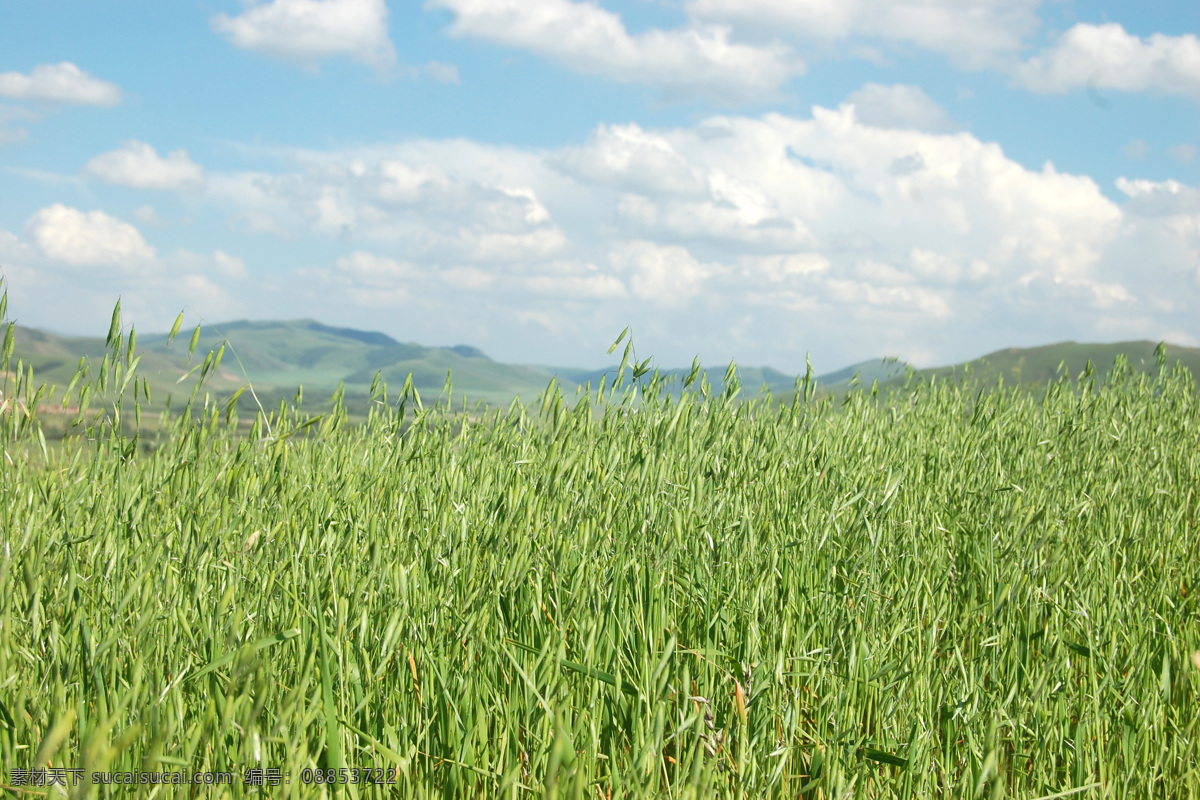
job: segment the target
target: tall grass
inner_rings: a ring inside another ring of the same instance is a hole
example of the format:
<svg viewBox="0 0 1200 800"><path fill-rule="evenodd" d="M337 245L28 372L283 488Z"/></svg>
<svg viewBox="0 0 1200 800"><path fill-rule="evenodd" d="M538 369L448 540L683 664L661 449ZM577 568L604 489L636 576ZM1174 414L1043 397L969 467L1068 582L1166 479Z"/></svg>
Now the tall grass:
<svg viewBox="0 0 1200 800"><path fill-rule="evenodd" d="M791 405L739 400L736 378L668 393L643 361L617 383L567 399L552 386L537 407L469 413L377 385L369 422L350 427L338 405L318 419L290 406L256 414L249 434L237 432L237 407L194 402L170 421L152 454L131 447L119 400L58 447L42 447L35 417L8 407L0 462L0 753L6 773L48 764L94 770L236 770L278 766L291 778L268 796L427 797L1200 797L1197 579L1200 575L1200 407L1191 375L1164 365L1154 380L1116 369L1107 384L1061 379L1040 399L1001 386L913 385L884 399L859 391L838 405L801 390ZM392 770L396 785L306 786L303 769L378 766ZM105 380L129 381L136 347L115 316ZM79 786L76 795L117 796L119 790ZM240 782L202 796L251 794Z"/></svg>

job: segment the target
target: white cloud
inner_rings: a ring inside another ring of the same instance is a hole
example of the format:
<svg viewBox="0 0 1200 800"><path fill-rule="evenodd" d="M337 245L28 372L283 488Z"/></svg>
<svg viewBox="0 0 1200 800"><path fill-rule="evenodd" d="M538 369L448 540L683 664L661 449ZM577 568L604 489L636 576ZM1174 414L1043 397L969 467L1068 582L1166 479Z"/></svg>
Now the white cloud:
<svg viewBox="0 0 1200 800"><path fill-rule="evenodd" d="M12 263L23 264L30 263L37 257L30 246L10 231L0 228L0 264L8 265Z"/></svg>
<svg viewBox="0 0 1200 800"><path fill-rule="evenodd" d="M464 237L467 241L473 240L474 245L468 253L471 258L482 261L517 261L525 259L543 259L554 255L562 251L566 244L566 238L561 230L554 228L542 228L531 232L517 234L505 233L485 233L480 235Z"/></svg>
<svg viewBox="0 0 1200 800"><path fill-rule="evenodd" d="M682 307L701 290L703 283L717 271L715 267L700 263L687 249L677 246L661 246L649 241L633 241L613 247L609 260L618 272L631 274L630 285L635 295L656 305L668 307Z"/></svg>
<svg viewBox="0 0 1200 800"><path fill-rule="evenodd" d="M1117 188L1131 199L1124 207L1129 211L1145 216L1159 217L1186 214L1200 213L1200 191L1174 180L1158 182L1141 179L1129 179L1122 177L1116 180Z"/></svg>
<svg viewBox="0 0 1200 800"><path fill-rule="evenodd" d="M428 77L440 83L448 84L461 85L462 81L457 68L454 64L438 61L429 61L424 64L406 68L406 72L413 77Z"/></svg>
<svg viewBox="0 0 1200 800"><path fill-rule="evenodd" d="M214 268L223 276L240 280L247 276L247 268L243 259L228 254L221 250L216 250L213 255Z"/></svg>
<svg viewBox="0 0 1200 800"><path fill-rule="evenodd" d="M17 106L0 105L0 145L23 141L28 135L27 129L20 127L10 127L10 123L14 121L24 122L38 119L35 113L27 109Z"/></svg>
<svg viewBox="0 0 1200 800"><path fill-rule="evenodd" d="M1181 144L1167 148L1167 154L1173 159L1179 163L1184 164L1189 164L1195 160L1196 156L1196 147L1190 144Z"/></svg>
<svg viewBox="0 0 1200 800"><path fill-rule="evenodd" d="M572 176L594 183L603 183L626 191L659 194L701 195L705 187L704 171L687 162L664 134L646 131L636 124L609 126L601 123L586 146L568 149L559 159L556 166Z"/></svg>
<svg viewBox="0 0 1200 800"><path fill-rule="evenodd" d="M520 278L519 287L535 294L558 297L568 300L611 300L626 297L627 291L624 283L613 274L603 271L594 264L558 261L547 266L543 273Z"/></svg>
<svg viewBox="0 0 1200 800"><path fill-rule="evenodd" d="M785 33L803 40L836 42L854 37L863 37L914 45L949 56L962 65L975 67L995 65L1002 56L1019 50L1024 38L1036 29L1038 22L1035 11L1041 0L792 0L786 3L775 0L689 0L685 7L691 17L731 24L739 31L769 35Z"/></svg>
<svg viewBox="0 0 1200 800"><path fill-rule="evenodd" d="M708 96L731 105L773 97L782 84L805 71L803 63L790 48L777 41L753 46L732 41L727 26L699 24L673 30L652 29L631 35L618 15L591 3L566 0L427 0L426 7L443 8L455 14L451 34L487 39L511 47L525 49L583 73L605 76L622 82L661 86L668 97Z"/></svg>
<svg viewBox="0 0 1200 800"><path fill-rule="evenodd" d="M160 217L156 209L149 204L145 204L136 209L133 213L133 215L137 221L148 227L162 228L166 226L166 222Z"/></svg>
<svg viewBox="0 0 1200 800"><path fill-rule="evenodd" d="M1141 160L1145 159L1150 150L1148 143L1141 139L1133 138L1124 146L1123 151L1128 159L1135 160Z"/></svg>
<svg viewBox="0 0 1200 800"><path fill-rule="evenodd" d="M167 294L185 298L187 304L191 309L222 310L230 308L234 303L228 291L204 274L188 273L177 277L169 287L162 287L157 290L160 295Z"/></svg>
<svg viewBox="0 0 1200 800"><path fill-rule="evenodd" d="M36 212L27 224L27 229L42 253L51 260L74 266L113 266L130 269L140 268L155 262L155 249L145 242L140 232L134 226L98 210L83 212L58 203Z"/></svg>
<svg viewBox="0 0 1200 800"><path fill-rule="evenodd" d="M566 239L531 186L506 179L505 172L520 176L524 167L537 162L527 154L514 155L514 151L458 143L439 145L436 155L420 152L424 145L333 158L309 151L289 153L298 168L294 172L274 175L255 173L210 176L210 198L240 206L236 219L238 228L291 237L313 232L350 241L368 240L403 248L414 257L490 261L514 261L549 257L563 248Z"/></svg>
<svg viewBox="0 0 1200 800"><path fill-rule="evenodd" d="M801 278L828 272L832 264L826 257L816 253L800 253L798 254L783 254L764 256L742 256L739 260L745 276L756 282L764 277L772 283L780 283L796 278Z"/></svg>
<svg viewBox="0 0 1200 800"><path fill-rule="evenodd" d="M805 223L797 217L784 215L776 201L752 183L715 169L709 177L709 198L698 202L675 201L657 202L646 197L632 194L623 196L617 206L617 217L638 234L655 234L680 240L703 241L735 246L754 245L775 249L794 249L807 247L815 243L812 234Z"/></svg>
<svg viewBox="0 0 1200 800"><path fill-rule="evenodd" d="M869 264L859 271L866 273L864 280L833 278L826 281L822 287L828 301L846 306L880 310L898 311L906 314L940 320L948 318L952 312L946 296L939 291L923 287L907 285L889 285L893 281L886 279L880 280L878 274L871 274L881 265Z"/></svg>
<svg viewBox="0 0 1200 800"><path fill-rule="evenodd" d="M108 183L142 189L167 190L190 190L202 188L204 184L204 169L192 161L185 150L176 150L169 153L166 158L162 158L151 145L137 141L127 141L120 149L104 153L93 158L84 167L84 174L98 178Z"/></svg>
<svg viewBox="0 0 1200 800"><path fill-rule="evenodd" d="M207 255L181 249L162 258L161 263L166 270L176 274L193 274L197 275L212 274L239 281L248 277L248 271L244 260L218 249Z"/></svg>
<svg viewBox="0 0 1200 800"><path fill-rule="evenodd" d="M207 255L180 250L158 257L133 227L101 211L84 212L58 205L42 209L30 219L22 238L0 228L0 261L10 282L11 302L23 324L59 332L91 336L104 335L114 303L120 298L123 320L143 330L166 330L182 307L211 320L266 313L273 296L263 292L244 305L216 280L236 269L241 260L219 250Z"/></svg>
<svg viewBox="0 0 1200 800"><path fill-rule="evenodd" d="M28 135L28 130L20 127L14 128L0 127L0 145L16 143L25 140Z"/></svg>
<svg viewBox="0 0 1200 800"><path fill-rule="evenodd" d="M404 262L363 251L355 251L349 255L338 259L332 274L335 281L345 289L354 302L365 307L393 307L409 299L410 295L409 288L411 284L424 278L423 270L410 262Z"/></svg>
<svg viewBox="0 0 1200 800"><path fill-rule="evenodd" d="M1200 340L1195 336L1184 331L1165 331L1161 336L1155 337L1156 339L1180 346L1193 348L1200 347Z"/></svg>
<svg viewBox="0 0 1200 800"><path fill-rule="evenodd" d="M336 267L338 272L351 278L358 284L375 288L392 288L399 282L415 279L422 275L422 271L410 262L402 262L391 258L381 257L365 251L356 251L337 260Z"/></svg>
<svg viewBox="0 0 1200 800"><path fill-rule="evenodd" d="M884 128L898 128L934 132L946 132L962 129L943 108L916 86L900 84L888 86L873 83L869 83L847 97L845 103L854 106L857 119L867 125Z"/></svg>
<svg viewBox="0 0 1200 800"><path fill-rule="evenodd" d="M240 16L215 15L212 26L235 46L312 67L322 58L344 54L384 72L395 64L395 52L387 30L388 8L383 0L272 0L266 4L249 6Z"/></svg>
<svg viewBox="0 0 1200 800"><path fill-rule="evenodd" d="M1051 167L1034 173L1005 158L1000 148L965 134L948 136L862 125L849 105L837 111L816 108L810 121L771 113L760 119L715 117L694 128L651 134L662 139L657 151L674 155L661 161L666 179L656 184L647 160L613 158L610 139L599 135L585 149L572 151L566 167L573 176L595 175L595 185L627 190L637 180L642 190L619 192L614 198L620 231L632 238L663 239L690 246L706 242L734 252L819 252L830 255L855 247L882 248L900 257L930 241L989 263L1015 265L1065 277L1086 273L1116 229L1121 213L1089 179L1060 174ZM671 191L698 182L704 194L697 196ZM580 171L578 164L604 164L606 170ZM670 176L699 176L683 184Z"/></svg>
<svg viewBox="0 0 1200 800"><path fill-rule="evenodd" d="M733 312L750 304L762 318L786 326L787 314L803 313L810 331L819 323L854 342L867 330L877 352L885 339L935 355L970 339L985 348L982 331L1004 331L1019 343L1036 315L1100 335L1100 320L1131 320L1162 295L1196 296L1195 288L1168 290L1176 266L1153 278L1129 270L1148 256L1125 257L1144 225L1108 199L1088 177L1061 173L1050 164L1033 171L1007 158L999 147L966 133L949 135L865 125L849 103L836 110L814 108L811 120L769 113L760 118L714 117L678 130L603 127L585 144L547 157L547 161L609 207L592 231L566 226L575 253L588 239L625 239L638 243L615 248L608 264L629 284L633 298L662 306L671 314L714 304ZM1165 230L1148 249L1185 264L1187 236ZM560 205L546 201L556 220L567 216ZM958 330L950 339L919 333ZM1191 230L1179 219L1173 229Z"/></svg>
<svg viewBox="0 0 1200 800"><path fill-rule="evenodd" d="M1200 99L1200 40L1193 34L1178 36L1155 34L1145 39L1130 34L1118 23L1097 24L1079 23L1065 32L1048 48L1019 67L1014 75L1018 83L1029 90L1042 93L1061 93L1084 87L1185 95Z"/></svg>
<svg viewBox="0 0 1200 800"><path fill-rule="evenodd" d="M57 64L47 64L36 66L28 75L17 72L0 72L0 96L21 100L38 101L77 105L112 106L121 103L122 95L120 88L114 84L95 78L68 61Z"/></svg>
<svg viewBox="0 0 1200 800"><path fill-rule="evenodd" d="M1116 184L1126 199L1114 203L1086 176L1025 167L968 132L944 133L866 124L849 101L836 109L814 108L811 115L714 116L679 128L602 125L586 141L556 150L491 146L458 139L331 151L271 151L279 172L212 173L195 201L292 240L298 249L315 239L336 254L264 291L315 303L347 324L387 326L397 303L422 340L487 342L528 335L522 319L557 332L508 357L575 362L600 355L614 333L630 322L639 323L639 348L669 361L689 362L696 352L746 355L786 368L794 354L826 342L844 362L886 352L937 361L977 355L995 347L1053 340L1152 336L1167 330L1200 334L1188 309L1200 305L1200 191L1184 184L1123 178ZM212 257L180 271L222 278Z"/></svg>
<svg viewBox="0 0 1200 800"><path fill-rule="evenodd" d="M488 291L495 285L497 276L491 272L475 267L468 267L458 266L441 271L439 277L445 285L453 289L474 292Z"/></svg>
<svg viewBox="0 0 1200 800"><path fill-rule="evenodd" d="M1183 270L1194 268L1196 279L1200 283L1200 188L1189 186L1173 180L1158 182L1141 179L1118 178L1115 185L1130 198L1124 207L1130 218L1130 240L1144 251L1164 254L1164 261L1180 264Z"/></svg>

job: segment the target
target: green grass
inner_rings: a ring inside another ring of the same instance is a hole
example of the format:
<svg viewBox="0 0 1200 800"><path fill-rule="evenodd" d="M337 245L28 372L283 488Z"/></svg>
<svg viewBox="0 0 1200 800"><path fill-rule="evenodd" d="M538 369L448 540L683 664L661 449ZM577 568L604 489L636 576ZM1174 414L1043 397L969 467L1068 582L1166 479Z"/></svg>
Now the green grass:
<svg viewBox="0 0 1200 800"><path fill-rule="evenodd" d="M469 417L379 388L368 422L350 426L338 404L320 419L282 408L236 431L236 410L202 402L162 427L153 453L139 452L114 416L132 416L133 393L58 447L43 448L36 420L11 409L19 396L28 408L33 382L7 383L0 491L0 745L5 774L47 763L91 770L238 770L239 781L201 796L247 796L239 776L248 766L281 767L292 781L269 796L310 797L334 792L300 783L304 769L377 766L396 771L396 786L343 786L340 797L1052 797L1199 797L1200 623L1195 596L1200 569L1200 404L1190 372L1164 365L1150 378L1117 365L1107 382L1059 380L1040 399L1020 390L983 391L945 382L915 383L881 403L857 392L838 405L802 390L790 404L741 400L736 382L662 394L651 373L625 371L619 388L564 396L552 387L538 403ZM117 324L107 346L114 363L128 363L131 349ZM128 796L128 790L93 788L94 796Z"/></svg>

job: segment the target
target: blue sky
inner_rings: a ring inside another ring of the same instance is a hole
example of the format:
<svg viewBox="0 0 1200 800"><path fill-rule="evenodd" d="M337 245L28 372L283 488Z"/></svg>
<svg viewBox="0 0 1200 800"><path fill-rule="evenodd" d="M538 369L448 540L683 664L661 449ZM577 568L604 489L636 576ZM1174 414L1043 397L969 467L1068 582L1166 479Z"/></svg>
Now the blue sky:
<svg viewBox="0 0 1200 800"><path fill-rule="evenodd" d="M13 313L23 325L101 336L116 299L142 330L165 329L182 308L191 320L315 318L428 344L470 343L507 362L600 365L615 334L631 324L639 352L668 365L729 361L801 371L807 352L821 371L884 354L926 365L953 362L1006 346L1138 338L1200 344L1200 12L1196 4L1017 0L426 0L249 0L80 2L0 0L0 255Z"/></svg>

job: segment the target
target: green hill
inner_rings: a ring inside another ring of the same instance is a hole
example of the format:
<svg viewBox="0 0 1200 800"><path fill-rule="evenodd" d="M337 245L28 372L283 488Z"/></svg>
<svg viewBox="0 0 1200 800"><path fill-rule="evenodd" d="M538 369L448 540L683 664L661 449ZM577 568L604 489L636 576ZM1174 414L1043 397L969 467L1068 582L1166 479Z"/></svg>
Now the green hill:
<svg viewBox="0 0 1200 800"><path fill-rule="evenodd" d="M1065 342L1030 348L1009 348L991 353L971 362L917 371L920 377L927 380L935 376L939 379L951 379L969 374L984 384L995 384L1001 376L1006 386L1021 385L1040 389L1059 378L1061 370L1072 379L1078 378L1090 360L1097 383L1107 379L1119 355L1124 355L1134 374L1156 375L1158 367L1154 352L1158 344L1149 340L1103 344ZM1195 376L1200 376L1200 349L1167 344L1166 348L1167 365L1182 364Z"/></svg>
<svg viewBox="0 0 1200 800"><path fill-rule="evenodd" d="M863 384L869 387L877 379L881 384L904 376L909 368L908 364L895 358L884 358L866 361L817 377L818 386L825 391L841 391L848 388L854 383Z"/></svg>
<svg viewBox="0 0 1200 800"><path fill-rule="evenodd" d="M333 327L308 319L289 321L235 321L203 327L194 358L187 359L188 330L168 347L165 333L138 336L139 370L149 381L154 408L162 408L168 397L175 408L189 396L197 376L181 379L210 350L227 344L222 364L206 385L218 397L227 397L249 382L262 405L269 408L293 399L302 386L307 406L316 409L328 400L340 382L346 386L346 401L352 412L365 412L372 381L378 373L394 398L410 374L425 403L442 398L448 372L451 376L454 403L508 405L515 396L532 403L554 378L569 397L579 387L613 381L617 368L585 369L498 363L472 346L434 347L400 342L383 333ZM1062 343L1030 348L1008 348L966 363L915 371L918 379L954 379L967 375L991 385L1002 375L1005 385L1024 385L1037 389L1058 378L1060 366L1074 379L1091 360L1098 381L1105 379L1119 353L1124 354L1133 370L1152 374L1157 368L1152 341L1107 344ZM96 374L106 351L101 337L68 337L34 329L17 327L15 357L34 367L36 381L66 386L84 356ZM868 388L876 379L883 386L903 385L910 366L891 358L870 360L816 377L819 392L841 394L856 385ZM785 403L794 396L795 377L769 367L737 369L745 397L755 396L764 387ZM1168 345L1168 362L1179 361L1200 376L1200 349ZM702 370L714 389L722 387L725 369ZM690 369L666 369L662 374L678 387ZM248 392L242 399L243 408L254 401Z"/></svg>
<svg viewBox="0 0 1200 800"><path fill-rule="evenodd" d="M1029 348L1006 348L967 362L913 371L919 381L971 379L985 386L994 386L1002 376L1005 387L1021 386L1036 392L1043 390L1049 383L1058 379L1061 370L1073 380L1078 378L1090 360L1097 384L1106 380L1119 355L1123 355L1134 374L1155 375L1158 368L1154 352L1158 343L1146 341L1101 344L1065 342ZM881 388L898 388L906 383L909 365L895 359L880 359L864 362L818 377L818 392L840 396L856 385L867 390L877 379ZM1200 349L1166 344L1167 363L1172 366L1178 361L1195 376L1200 377ZM795 392L780 395L781 402L790 402Z"/></svg>
<svg viewBox="0 0 1200 800"><path fill-rule="evenodd" d="M137 349L141 357L138 371L148 378L156 407L169 396L176 403L190 394L196 376L179 381L208 351L228 343L219 369L206 385L217 397L230 394L249 382L264 405L275 406L282 399L291 399L302 386L308 404L326 401L340 383L345 383L348 404L365 408L370 386L377 372L381 373L394 397L410 372L423 400L436 400L443 390L448 372L452 374L454 396L493 404L510 402L516 395L532 401L557 372L551 368L514 366L495 363L476 348L463 345L445 348L398 342L385 334L330 327L311 320L279 322L239 321L203 327L194 358L187 359L188 331L184 331L169 348L166 334L138 335ZM36 381L63 386L70 381L82 355L87 357L94 375L106 351L103 338L69 337L17 326L14 358L34 366Z"/></svg>
<svg viewBox="0 0 1200 800"><path fill-rule="evenodd" d="M227 345L220 367L206 384L216 397L227 397L249 382L265 408L295 397L302 386L306 404L315 408L329 398L340 383L345 384L347 403L352 411L365 411L373 378L379 374L394 398L410 374L425 403L441 398L449 372L455 404L466 398L469 407L481 400L492 406L507 405L516 397L532 403L554 378L569 396L589 382L595 388L603 377L611 384L617 368L586 369L498 363L472 346L429 347L413 343L401 343L383 333L333 327L309 319L289 321L234 321L202 327L195 357L187 358L188 330L168 347L166 334L138 335L139 370L149 381L154 407L161 407L169 396L175 407L190 395L196 375L179 381L209 351ZM34 329L17 327L15 356L34 366L36 381L65 386L71 379L82 355L87 357L92 370L98 370L106 350L102 337L68 337ZM765 385L774 393L792 389L795 378L766 367L738 369L745 393L753 396ZM720 387L726 370L705 370L711 384ZM680 382L689 370L669 370L664 373ZM241 401L244 406L254 400L247 392Z"/></svg>

